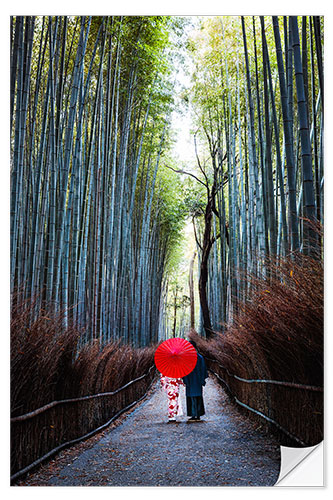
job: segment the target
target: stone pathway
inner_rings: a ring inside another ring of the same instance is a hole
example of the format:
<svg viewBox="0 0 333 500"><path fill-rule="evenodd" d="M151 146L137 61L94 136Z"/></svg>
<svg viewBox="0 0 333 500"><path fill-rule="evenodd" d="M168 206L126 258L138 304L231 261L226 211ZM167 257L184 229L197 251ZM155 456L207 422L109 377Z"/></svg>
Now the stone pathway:
<svg viewBox="0 0 333 500"><path fill-rule="evenodd" d="M168 424L166 395L159 389L158 383L151 397L145 400L116 427L103 433L101 437L93 438L91 444L86 444L83 451L69 451L65 458L58 457L40 471L31 475L20 485L47 486L273 486L278 479L280 467L280 448L273 438L262 433L256 424L242 416L229 401L225 393L213 379L209 378L204 389L204 397L206 412L201 423L187 423L185 412L185 395L182 393L183 416L179 417L177 424Z"/></svg>

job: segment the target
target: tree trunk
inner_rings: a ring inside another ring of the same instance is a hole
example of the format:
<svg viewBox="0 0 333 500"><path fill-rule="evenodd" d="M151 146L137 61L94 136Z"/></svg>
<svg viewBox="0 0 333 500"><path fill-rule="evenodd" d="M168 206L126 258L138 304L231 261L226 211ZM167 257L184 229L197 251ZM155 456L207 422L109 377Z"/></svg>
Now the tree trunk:
<svg viewBox="0 0 333 500"><path fill-rule="evenodd" d="M209 338L213 335L211 322L208 301L207 294L208 270L208 261L210 252L212 245L211 234L212 214L213 216L212 207L212 201L213 200L209 199L206 207L205 214L205 227L203 236L202 249L202 253L200 267L199 287L199 291L200 303L203 321L203 325L207 338Z"/></svg>
<svg viewBox="0 0 333 500"><path fill-rule="evenodd" d="M296 84L299 124L301 142L303 183L304 193L304 210L307 221L304 221L304 229L306 232L305 239L303 243L308 249L306 253L313 253L316 249L316 239L310 224L315 220L315 201L313 181L312 162L312 157L309 128L307 118L307 104L305 99L303 71L301 58L299 36L297 20L297 16L291 16L290 18L294 56L294 63Z"/></svg>
<svg viewBox="0 0 333 500"><path fill-rule="evenodd" d="M189 276L189 282L190 302L190 328L194 330L195 328L195 310L194 291L193 270L195 258L196 257L196 253L195 251L190 261Z"/></svg>
<svg viewBox="0 0 333 500"><path fill-rule="evenodd" d="M292 250L299 250L299 242L297 218L296 198L295 169L293 149L292 138L292 119L288 105L287 85L286 84L285 73L282 56L282 52L278 20L277 16L273 16L273 24L278 68L280 85L281 103L283 119L285 142L287 166L288 185L289 197L289 212L291 223L291 246Z"/></svg>

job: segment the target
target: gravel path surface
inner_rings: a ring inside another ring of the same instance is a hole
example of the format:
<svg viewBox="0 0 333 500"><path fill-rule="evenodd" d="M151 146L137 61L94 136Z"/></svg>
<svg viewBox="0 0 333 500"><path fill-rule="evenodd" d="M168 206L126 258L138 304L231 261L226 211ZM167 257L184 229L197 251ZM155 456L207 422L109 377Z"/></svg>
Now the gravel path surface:
<svg viewBox="0 0 333 500"><path fill-rule="evenodd" d="M279 477L280 461L280 448L273 438L262 433L256 424L243 417L229 401L225 393L213 379L209 378L204 389L204 397L206 414L199 423L187 423L187 417L185 413L185 397L182 393L182 402L184 413L175 424L167 424L167 406L166 397L157 384L151 396L126 416L118 426L106 431L80 448L69 450L20 483L20 485L47 486L273 486Z"/></svg>

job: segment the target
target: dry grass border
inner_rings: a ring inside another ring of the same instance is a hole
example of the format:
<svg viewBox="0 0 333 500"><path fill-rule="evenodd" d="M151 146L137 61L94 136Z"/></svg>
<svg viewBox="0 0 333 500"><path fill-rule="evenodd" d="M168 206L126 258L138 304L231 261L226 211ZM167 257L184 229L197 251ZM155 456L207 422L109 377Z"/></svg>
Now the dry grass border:
<svg viewBox="0 0 333 500"><path fill-rule="evenodd" d="M277 422L284 428L309 446L313 446L323 439L323 393L269 384L256 383L250 384L239 381L228 375L227 371L246 379L263 379L278 380L316 386L323 386L323 349L324 319L323 306L324 283L323 262L319 259L295 255L293 259L287 258L276 263L271 261L265 266L269 271L269 278L260 280L251 278L251 285L254 290L251 300L241 307L232 324L226 325L224 334L218 333L209 341L202 338L192 331L190 335L197 343L201 352L209 358L216 359L225 369L214 363L210 366L226 381L232 392L240 401L256 409ZM285 446L298 446L271 424L267 424L268 428L276 434Z"/></svg>

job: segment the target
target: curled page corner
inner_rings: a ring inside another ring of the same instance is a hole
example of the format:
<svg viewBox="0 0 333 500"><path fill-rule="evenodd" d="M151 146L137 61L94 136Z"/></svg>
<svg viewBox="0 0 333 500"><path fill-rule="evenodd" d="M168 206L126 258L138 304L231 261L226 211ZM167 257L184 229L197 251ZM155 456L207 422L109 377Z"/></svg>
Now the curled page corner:
<svg viewBox="0 0 333 500"><path fill-rule="evenodd" d="M301 487L307 486L320 487L324 487L324 452L323 441L317 445L305 448L296 448L281 446L281 465L279 477L275 485L275 486L286 487L290 486Z"/></svg>

